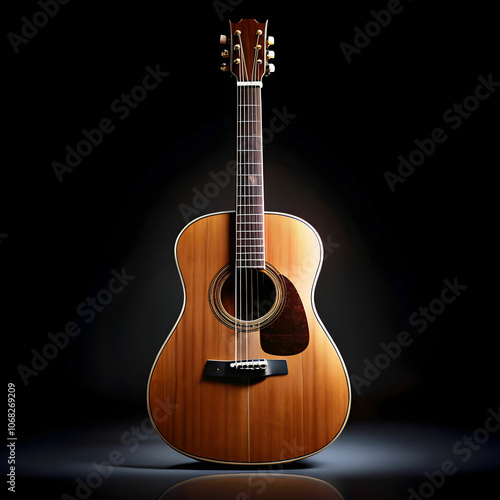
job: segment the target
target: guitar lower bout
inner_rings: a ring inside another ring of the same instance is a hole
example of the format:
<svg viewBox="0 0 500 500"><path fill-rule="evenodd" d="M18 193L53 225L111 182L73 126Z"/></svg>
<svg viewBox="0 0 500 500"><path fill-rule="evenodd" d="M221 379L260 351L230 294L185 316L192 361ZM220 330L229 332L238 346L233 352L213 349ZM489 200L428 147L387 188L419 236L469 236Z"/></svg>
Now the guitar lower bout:
<svg viewBox="0 0 500 500"><path fill-rule="evenodd" d="M186 226L177 239L175 255L184 291L184 304L179 318L156 357L148 382L148 410L154 426L165 441L175 449L193 458L215 462L239 464L264 464L286 462L304 458L320 451L333 442L343 430L348 417L351 395L347 372L338 350L318 317L314 304L314 291L323 256L321 240L315 230L304 221L291 215L266 212L264 217L265 243L265 267L248 270L244 278L241 270L235 272L235 212L224 212L200 217ZM234 291L239 288L248 288L243 300Z"/></svg>

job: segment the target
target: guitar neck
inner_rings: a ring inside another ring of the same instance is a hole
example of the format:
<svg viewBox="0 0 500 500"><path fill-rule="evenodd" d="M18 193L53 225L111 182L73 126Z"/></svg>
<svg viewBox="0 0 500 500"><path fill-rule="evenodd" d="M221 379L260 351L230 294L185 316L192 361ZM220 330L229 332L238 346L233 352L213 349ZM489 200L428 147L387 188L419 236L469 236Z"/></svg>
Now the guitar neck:
<svg viewBox="0 0 500 500"><path fill-rule="evenodd" d="M254 84L237 86L237 153L236 204L236 268L242 268L265 269L264 214L264 189L262 139L261 86L259 82Z"/></svg>

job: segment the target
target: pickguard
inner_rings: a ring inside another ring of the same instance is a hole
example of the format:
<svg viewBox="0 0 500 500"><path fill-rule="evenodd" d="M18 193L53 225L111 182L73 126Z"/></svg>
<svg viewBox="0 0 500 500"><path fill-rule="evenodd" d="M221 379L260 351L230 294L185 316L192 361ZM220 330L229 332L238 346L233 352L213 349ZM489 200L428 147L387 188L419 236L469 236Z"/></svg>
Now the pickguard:
<svg viewBox="0 0 500 500"><path fill-rule="evenodd" d="M295 287L289 279L282 275L280 277L285 284L286 294L286 300L283 309L278 317L269 325L261 329L260 336L261 347L266 353L274 355L290 355L297 354L305 350L309 342L309 331L307 319L301 299Z"/></svg>

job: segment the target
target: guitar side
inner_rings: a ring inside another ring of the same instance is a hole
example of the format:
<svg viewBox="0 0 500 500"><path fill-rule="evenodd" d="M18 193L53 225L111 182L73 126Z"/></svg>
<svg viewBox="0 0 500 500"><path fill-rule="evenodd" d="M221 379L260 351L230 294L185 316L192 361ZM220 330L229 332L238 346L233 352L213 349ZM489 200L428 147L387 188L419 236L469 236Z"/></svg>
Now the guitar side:
<svg viewBox="0 0 500 500"><path fill-rule="evenodd" d="M207 360L235 360L234 331L215 316L209 301L209 292L215 275L234 259L234 212L226 212L200 217L184 228L176 242L175 255L184 291L184 305L178 320L158 353L149 377L147 392L149 416L162 438L175 449L193 458L223 463L246 464L264 464L286 462L304 458L320 451L333 442L343 430L349 414L351 394L347 372L339 352L319 319L314 306L314 291L323 256L321 240L315 230L303 220L290 215L265 212L266 261L292 284L300 299L307 323L309 337L307 347L295 355L274 355L261 351L261 357L270 360L287 360L288 374L255 379L239 378L229 379L203 376Z"/></svg>

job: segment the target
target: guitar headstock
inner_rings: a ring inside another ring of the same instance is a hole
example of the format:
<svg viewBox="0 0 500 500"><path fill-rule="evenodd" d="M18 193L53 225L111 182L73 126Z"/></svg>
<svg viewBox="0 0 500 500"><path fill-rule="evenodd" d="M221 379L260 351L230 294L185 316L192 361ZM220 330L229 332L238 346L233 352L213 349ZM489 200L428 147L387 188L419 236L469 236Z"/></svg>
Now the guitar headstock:
<svg viewBox="0 0 500 500"><path fill-rule="evenodd" d="M221 71L231 71L240 83L260 83L263 76L274 72L274 65L268 61L274 58L274 51L268 49L275 43L273 37L267 37L267 21L264 23L259 23L252 19L243 19L237 23L230 22L230 36L221 35L220 40L222 45L228 45L228 48L224 49L221 54L224 59L228 59L228 63L223 63L221 67Z"/></svg>

